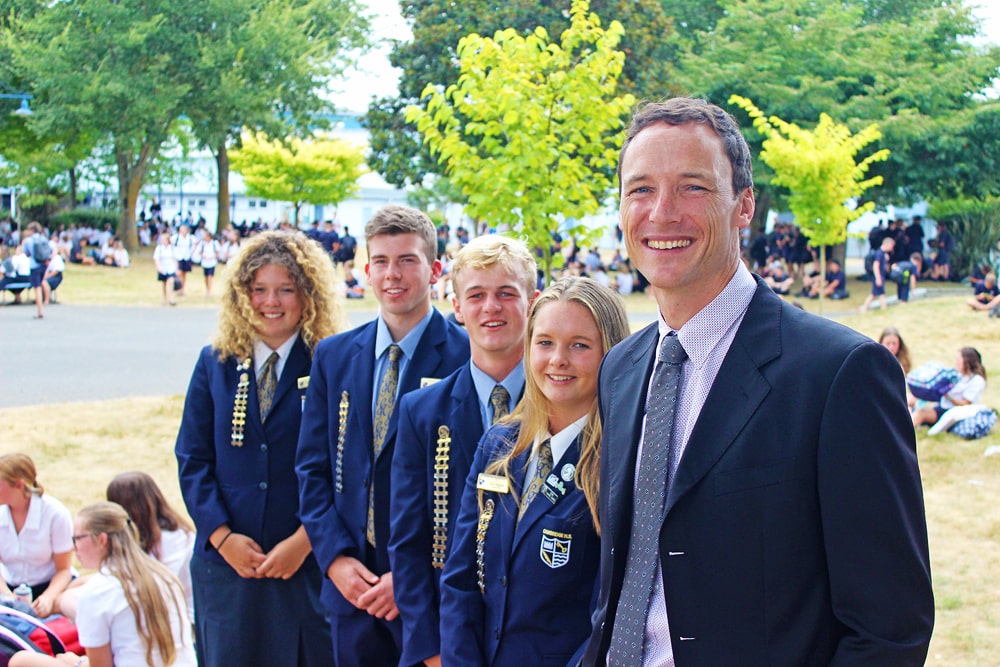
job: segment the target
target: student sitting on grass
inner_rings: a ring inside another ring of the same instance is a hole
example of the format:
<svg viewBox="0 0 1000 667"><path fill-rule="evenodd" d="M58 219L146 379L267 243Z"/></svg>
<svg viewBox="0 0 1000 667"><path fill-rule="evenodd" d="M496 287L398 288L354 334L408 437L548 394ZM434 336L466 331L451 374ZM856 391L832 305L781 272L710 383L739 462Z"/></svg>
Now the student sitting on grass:
<svg viewBox="0 0 1000 667"><path fill-rule="evenodd" d="M67 654L56 657L25 651L18 652L10 660L11 667L53 667L69 665L92 667L163 666L192 667L196 664L190 623L180 583L166 567L141 550L127 513L116 503L98 502L83 508L74 522L73 539L77 556L83 568L99 570L79 591L77 623L80 643L86 650L86 657Z"/></svg>
<svg viewBox="0 0 1000 667"><path fill-rule="evenodd" d="M1000 316L1000 286L997 285L997 278L996 274L992 272L987 273L982 283L975 285L973 297L967 300L967 305L974 310L984 310L989 311L989 317Z"/></svg>

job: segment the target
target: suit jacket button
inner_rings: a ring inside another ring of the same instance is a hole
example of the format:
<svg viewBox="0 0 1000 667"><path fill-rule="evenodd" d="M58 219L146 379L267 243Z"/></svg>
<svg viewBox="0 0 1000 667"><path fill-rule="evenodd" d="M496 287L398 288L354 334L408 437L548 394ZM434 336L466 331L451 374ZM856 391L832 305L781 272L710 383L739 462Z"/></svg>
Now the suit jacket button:
<svg viewBox="0 0 1000 667"><path fill-rule="evenodd" d="M507 578L506 576L502 576L500 582L502 587L506 587L507 585Z"/></svg>
<svg viewBox="0 0 1000 667"><path fill-rule="evenodd" d="M262 452L266 452L268 451L268 447L266 443L262 443L260 448Z"/></svg>
<svg viewBox="0 0 1000 667"><path fill-rule="evenodd" d="M495 637L498 641L501 637L501 632L499 628L494 628L494 631Z"/></svg>
<svg viewBox="0 0 1000 667"><path fill-rule="evenodd" d="M266 490L268 486L267 482L260 482L259 485L260 490Z"/></svg>

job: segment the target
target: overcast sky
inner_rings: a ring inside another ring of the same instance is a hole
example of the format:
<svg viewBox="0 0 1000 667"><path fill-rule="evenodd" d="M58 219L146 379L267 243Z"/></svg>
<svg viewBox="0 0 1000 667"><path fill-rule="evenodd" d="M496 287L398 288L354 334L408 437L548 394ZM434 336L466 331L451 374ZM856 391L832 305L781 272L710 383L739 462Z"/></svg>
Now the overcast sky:
<svg viewBox="0 0 1000 667"><path fill-rule="evenodd" d="M331 98L339 111L364 112L373 96L381 97L395 94L400 71L389 64L390 43L383 43L360 59L357 67L348 73L347 78L333 87ZM410 30L401 16L397 0L363 0L377 17L373 21L374 31L377 39L386 40L393 39L408 40L411 36ZM976 12L984 21L984 32L988 40L994 43L1000 43L1000 2L985 0L970 0L969 4L977 7Z"/></svg>

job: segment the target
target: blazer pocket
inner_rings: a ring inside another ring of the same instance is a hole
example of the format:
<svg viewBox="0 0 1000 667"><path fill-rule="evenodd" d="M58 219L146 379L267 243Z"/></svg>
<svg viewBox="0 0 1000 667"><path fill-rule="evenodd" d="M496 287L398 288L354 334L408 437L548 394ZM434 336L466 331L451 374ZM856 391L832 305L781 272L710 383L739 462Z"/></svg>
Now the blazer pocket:
<svg viewBox="0 0 1000 667"><path fill-rule="evenodd" d="M776 485L795 478L796 457L770 463L766 465L723 472L716 475L714 483L715 495L722 495Z"/></svg>

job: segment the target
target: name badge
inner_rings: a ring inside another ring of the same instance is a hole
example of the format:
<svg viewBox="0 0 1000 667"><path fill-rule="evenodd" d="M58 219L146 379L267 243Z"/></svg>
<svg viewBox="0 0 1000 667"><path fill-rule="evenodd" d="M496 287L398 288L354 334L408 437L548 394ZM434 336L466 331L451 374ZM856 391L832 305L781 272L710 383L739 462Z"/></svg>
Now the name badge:
<svg viewBox="0 0 1000 667"><path fill-rule="evenodd" d="M499 493L509 493L510 489L509 479L504 476L480 473L477 480L477 489Z"/></svg>
<svg viewBox="0 0 1000 667"><path fill-rule="evenodd" d="M547 478L544 484L540 490L543 496L553 504L556 504L568 491L566 484L562 482L556 474L550 474Z"/></svg>
<svg viewBox="0 0 1000 667"><path fill-rule="evenodd" d="M310 377L306 376L297 378L297 389L304 389L308 388L309 384Z"/></svg>
<svg viewBox="0 0 1000 667"><path fill-rule="evenodd" d="M421 377L419 387L422 388L430 386L440 381L440 378L426 377Z"/></svg>

